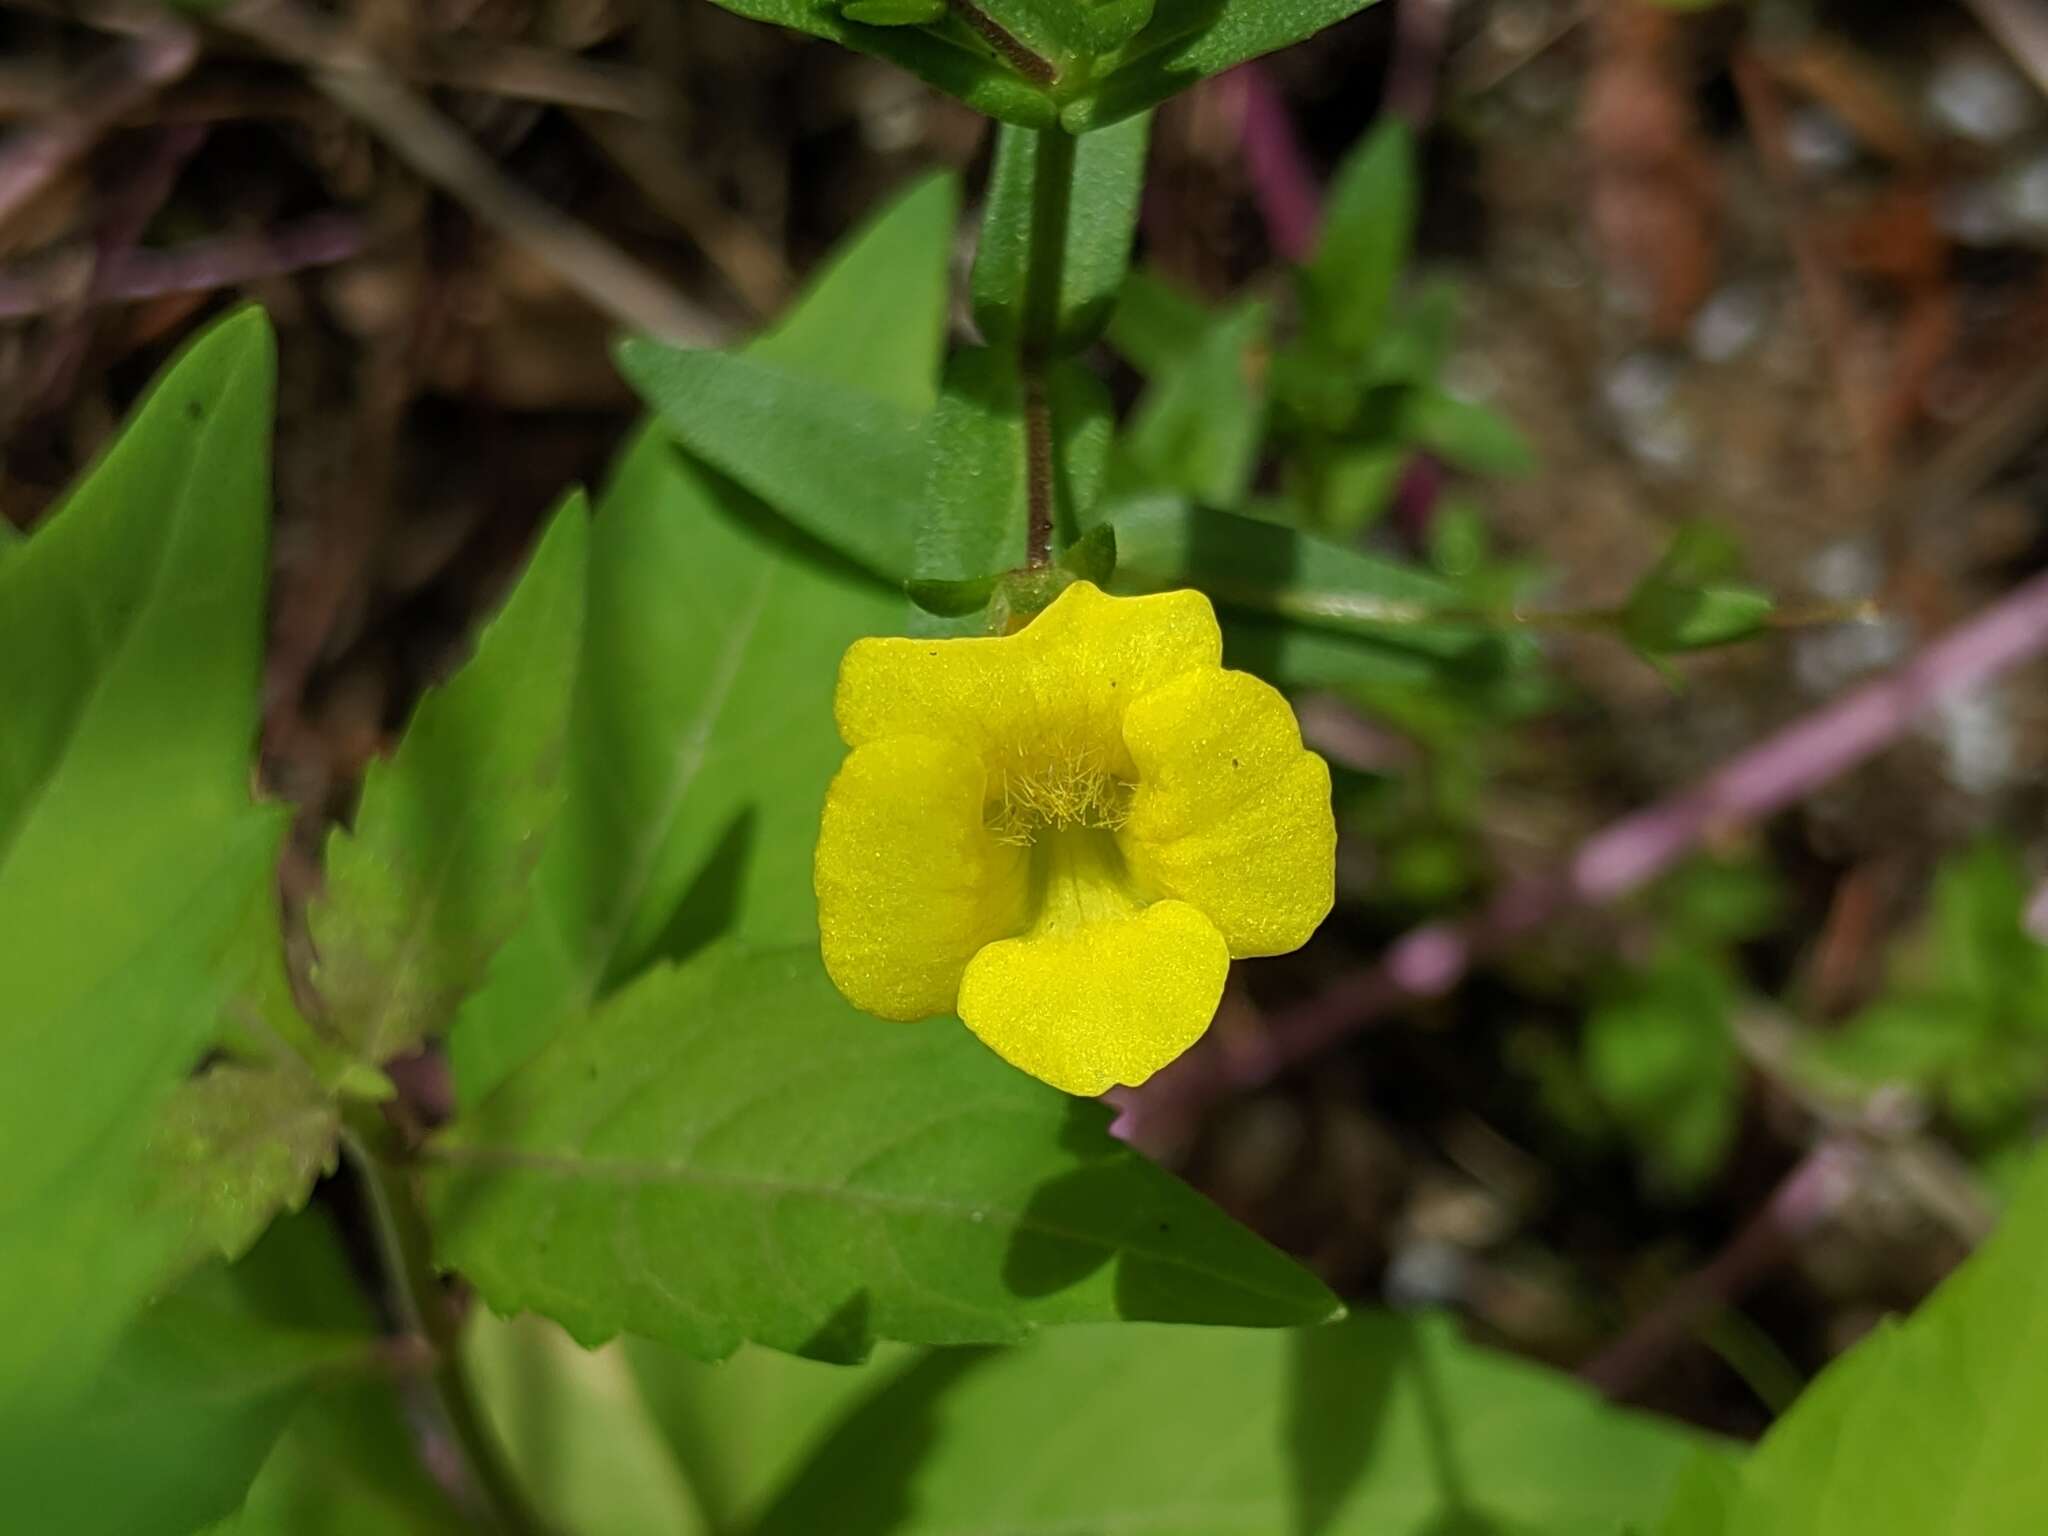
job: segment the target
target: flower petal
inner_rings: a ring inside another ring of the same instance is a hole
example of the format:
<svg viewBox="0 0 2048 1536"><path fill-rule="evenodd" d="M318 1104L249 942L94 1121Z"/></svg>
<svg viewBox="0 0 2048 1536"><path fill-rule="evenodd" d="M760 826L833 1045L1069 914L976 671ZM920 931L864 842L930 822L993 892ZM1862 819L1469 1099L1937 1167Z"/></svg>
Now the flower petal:
<svg viewBox="0 0 2048 1536"><path fill-rule="evenodd" d="M1221 998L1229 957L1222 937L1203 914L1183 902L1166 900L1125 915L1074 926L1048 928L990 945L973 959L960 986L958 1014L981 1039L1011 1064L1068 1093L1093 1097L1118 1084L1136 1086L1186 1050L1206 1031Z"/></svg>
<svg viewBox="0 0 2048 1536"><path fill-rule="evenodd" d="M914 1019L952 1012L963 972L977 950L1025 926L1027 850L997 842L983 825L986 772L976 755L955 743L923 737L898 737L864 746L850 754L828 791L814 864L822 952L827 971L844 997L864 1011L886 1018Z"/></svg>
<svg viewBox="0 0 2048 1536"><path fill-rule="evenodd" d="M1129 815L1117 837L1136 882L1149 893L1192 903L1214 922L1236 957L1282 953L1299 947L1327 915L1334 901L1335 830L1328 769L1321 758L1303 748L1295 716L1284 697L1263 681L1239 671L1191 672L1134 702L1124 718L1125 740L1140 777Z"/></svg>
<svg viewBox="0 0 2048 1536"><path fill-rule="evenodd" d="M854 643L842 663L835 704L840 733L851 747L894 735L931 735L971 745L992 761L1034 742L1087 744L1100 737L1109 751L1122 752L1118 725L1129 701L1190 669L1219 667L1222 643L1212 607L1200 592L1180 591L1138 598L1113 598L1086 582L1075 582L1019 633L1000 637L940 640L869 638Z"/></svg>

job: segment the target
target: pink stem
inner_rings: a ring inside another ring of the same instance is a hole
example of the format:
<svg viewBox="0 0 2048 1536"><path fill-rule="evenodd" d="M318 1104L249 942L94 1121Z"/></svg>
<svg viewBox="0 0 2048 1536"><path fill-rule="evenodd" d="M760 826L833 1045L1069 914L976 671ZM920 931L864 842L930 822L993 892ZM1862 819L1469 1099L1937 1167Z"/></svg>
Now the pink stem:
<svg viewBox="0 0 2048 1536"><path fill-rule="evenodd" d="M1257 61L1243 65L1223 78L1238 93L1242 108L1241 146L1252 189L1275 253L1290 263L1303 264L1313 255L1321 224L1321 192L1279 90L1264 67Z"/></svg>
<svg viewBox="0 0 2048 1536"><path fill-rule="evenodd" d="M1790 1252L1837 1212L1855 1187L1863 1158L1853 1142L1830 1138L1804 1157L1781 1181L1765 1204L1705 1266L1686 1277L1654 1308L1580 1371L1581 1377L1611 1398L1624 1398L1639 1390L1685 1341L1700 1321L1737 1301Z"/></svg>
<svg viewBox="0 0 2048 1536"><path fill-rule="evenodd" d="M198 43L190 28L172 25L119 45L75 78L66 93L66 108L41 123L19 129L0 144L0 227L99 140L105 130L164 86L186 74L198 57Z"/></svg>
<svg viewBox="0 0 2048 1536"><path fill-rule="evenodd" d="M1886 747L1939 701L1983 686L2013 666L2048 649L2048 572L2043 572L1934 641L1903 667L1851 692L1778 731L1673 798L1621 819L1585 841L1562 872L1510 885L1476 916L1412 929L1388 950L1379 966L1347 975L1307 1002L1271 1018L1263 1034L1251 1044L1193 1051L1139 1090L1119 1095L1118 1133L1135 1142L1154 1142L1227 1093L1255 1089L1328 1045L1422 998L1442 995L1462 980L1476 958L1532 931L1574 906L1615 900L1645 886L1709 836L1781 810Z"/></svg>

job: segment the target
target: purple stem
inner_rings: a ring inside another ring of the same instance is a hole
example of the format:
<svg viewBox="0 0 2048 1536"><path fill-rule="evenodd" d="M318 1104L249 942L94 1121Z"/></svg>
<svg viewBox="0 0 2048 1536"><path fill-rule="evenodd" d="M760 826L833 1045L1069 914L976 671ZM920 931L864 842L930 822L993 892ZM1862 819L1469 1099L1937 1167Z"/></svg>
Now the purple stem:
<svg viewBox="0 0 2048 1536"><path fill-rule="evenodd" d="M1849 1140L1828 1139L1811 1151L1782 1179L1764 1205L1705 1266L1685 1277L1654 1307L1579 1372L1582 1378L1611 1398L1620 1399L1636 1393L1683 1344L1700 1321L1739 1300L1783 1258L1837 1212L1855 1188L1863 1159L1860 1150Z"/></svg>
<svg viewBox="0 0 2048 1536"><path fill-rule="evenodd" d="M108 127L190 69L200 52L194 33L184 26L170 26L116 46L77 76L66 90L66 109L39 124L21 128L0 143L0 227L43 190L63 170L93 146Z"/></svg>
<svg viewBox="0 0 2048 1536"><path fill-rule="evenodd" d="M1448 28L1452 0L1400 0L1393 58L1388 75L1384 111L1401 118L1420 131L1433 117Z"/></svg>
<svg viewBox="0 0 2048 1536"><path fill-rule="evenodd" d="M351 213L332 212L314 215L270 233L214 238L163 249L132 249L107 258L98 266L90 292L93 303L133 302L178 293L203 292L353 258L369 245L369 232L363 221ZM18 319L47 310L63 300L49 282L32 277L0 274L0 321Z"/></svg>
<svg viewBox="0 0 2048 1536"><path fill-rule="evenodd" d="M1237 93L1241 111L1241 145L1248 175L1273 251L1289 263L1304 264L1313 254L1321 224L1321 192L1281 95L1263 65L1253 61L1223 76L1224 87Z"/></svg>
<svg viewBox="0 0 2048 1536"><path fill-rule="evenodd" d="M1710 836L1779 811L1888 746L1938 701L1982 687L2007 669L2048 649L2048 572L2041 573L1934 641L1902 668L1852 691L1780 730L1679 794L1610 825L1583 843L1562 872L1514 883L1472 918L1422 925L1395 942L1377 967L1353 973L1294 1009L1273 1015L1255 1041L1192 1051L1141 1090L1119 1094L1118 1134L1139 1143L1153 1143L1189 1123L1209 1103L1231 1092L1255 1089L1328 1045L1422 998L1440 996L1461 981L1476 958L1530 932L1575 906L1615 900L1644 886Z"/></svg>

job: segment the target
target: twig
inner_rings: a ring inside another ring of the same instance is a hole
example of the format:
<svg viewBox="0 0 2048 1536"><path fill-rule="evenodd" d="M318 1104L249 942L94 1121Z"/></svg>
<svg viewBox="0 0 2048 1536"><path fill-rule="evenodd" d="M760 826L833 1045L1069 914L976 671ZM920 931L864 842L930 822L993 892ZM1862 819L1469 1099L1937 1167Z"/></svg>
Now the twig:
<svg viewBox="0 0 2048 1536"><path fill-rule="evenodd" d="M1421 129L1433 116L1453 0L1400 0L1393 57L1388 76L1383 110Z"/></svg>
<svg viewBox="0 0 2048 1536"><path fill-rule="evenodd" d="M585 59L552 49L523 44L471 42L430 47L418 73L431 83L511 98L631 117L652 117L660 111L663 100L662 84L648 73L634 67Z"/></svg>
<svg viewBox="0 0 2048 1536"><path fill-rule="evenodd" d="M465 203L476 216L523 245L596 308L629 327L674 344L706 347L721 341L723 328L654 274L587 227L510 180L468 138L372 58L313 13L290 0L244 0L215 14L212 19L307 67L314 85L370 128L409 166Z"/></svg>
<svg viewBox="0 0 2048 1536"><path fill-rule="evenodd" d="M189 27L167 21L152 33L115 46L68 85L65 110L44 121L15 131L0 147L0 228L60 173L95 144L103 133L135 106L187 72L199 56L196 37Z"/></svg>
<svg viewBox="0 0 2048 1536"><path fill-rule="evenodd" d="M1313 254L1321 223L1321 192L1283 98L1265 67L1255 60L1224 76L1221 83L1238 94L1241 116L1241 143L1246 169L1273 251L1287 262L1302 264Z"/></svg>
<svg viewBox="0 0 2048 1536"><path fill-rule="evenodd" d="M1440 995L1461 981L1475 960L1579 905L1613 901L1643 887L1712 835L1777 812L1886 747L1937 703L1983 686L2008 669L2048 650L2048 573L2042 573L1930 644L1909 663L1788 725L1676 796L1613 823L1583 843L1562 871L1512 884L1479 913L1465 920L1434 923L1412 930L1388 950L1379 966L1342 978L1311 1000L1275 1017L1253 1043L1192 1051L1141 1090L1120 1095L1119 1135L1148 1142L1228 1092L1256 1088L1332 1043L1422 998Z"/></svg>
<svg viewBox="0 0 2048 1536"><path fill-rule="evenodd" d="M90 284L86 302L95 305L125 303L179 293L206 292L353 258L368 246L371 236L363 221L351 213L317 214L269 233L213 238L161 249L133 249L107 257L92 271L87 257L50 264L36 274L0 274L0 321L15 320L64 306Z"/></svg>
<svg viewBox="0 0 2048 1536"><path fill-rule="evenodd" d="M1678 1283L1662 1302L1581 1370L1581 1377L1613 1399L1627 1397L1644 1385L1707 1315L1733 1304L1792 1250L1838 1211L1855 1189L1865 1154L1850 1138L1828 1138L1807 1155L1780 1181L1764 1205L1710 1262Z"/></svg>
<svg viewBox="0 0 2048 1536"><path fill-rule="evenodd" d="M2048 16L2035 0L1966 0L1985 28L1997 38L2042 91L2048 92Z"/></svg>

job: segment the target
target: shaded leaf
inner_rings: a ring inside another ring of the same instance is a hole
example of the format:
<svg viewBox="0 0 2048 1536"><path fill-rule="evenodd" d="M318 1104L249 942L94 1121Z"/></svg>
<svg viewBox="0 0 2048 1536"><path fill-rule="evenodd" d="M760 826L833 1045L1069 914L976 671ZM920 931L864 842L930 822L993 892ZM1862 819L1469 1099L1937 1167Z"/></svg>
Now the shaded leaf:
<svg viewBox="0 0 2048 1536"><path fill-rule="evenodd" d="M856 1013L828 983L814 947L752 957L722 947L642 978L528 1064L442 1141L428 1186L444 1263L462 1272L498 1311L538 1310L590 1345L627 1330L718 1359L746 1339L821 1358L861 1359L877 1337L938 1344L1018 1339L1042 1324L1132 1318L1276 1325L1324 1318L1334 1303L1319 1283L1107 1134L1108 1113L1018 1074L953 1024L893 1025Z"/></svg>
<svg viewBox="0 0 2048 1536"><path fill-rule="evenodd" d="M320 1382L369 1368L377 1340L368 1330L316 1328L278 1319L280 1285L291 1276L301 1234L282 1230L277 1238L258 1247L235 1273L204 1272L149 1310L130 1328L89 1394L72 1409L11 1431L0 1444L0 1486L7 1490L9 1515L22 1529L76 1536L181 1536L234 1510L295 1406Z"/></svg>
<svg viewBox="0 0 2048 1536"><path fill-rule="evenodd" d="M1367 1312L1338 1325L1289 1333L1138 1327L1065 1330L998 1354L937 1353L872 1397L829 1441L758 1526L761 1536L833 1531L839 1536L909 1536L999 1529L1010 1536L1146 1530L1193 1536L1296 1532L1325 1536L1441 1536L1452 1531L1557 1536L1616 1531L1657 1518L1699 1436L1609 1407L1571 1379L1461 1344L1449 1323Z"/></svg>
<svg viewBox="0 0 2048 1536"><path fill-rule="evenodd" d="M450 1036L451 1059L464 1102L474 1102L571 1019L649 963L682 955L723 932L759 943L795 943L816 934L809 865L825 788L844 751L832 722L837 658L856 636L894 628L903 600L793 546L787 530L744 494L696 471L655 429L633 443L603 498L593 527L588 624L567 768L568 799L537 874L533 910Z"/></svg>
<svg viewBox="0 0 2048 1536"><path fill-rule="evenodd" d="M697 1497L713 1533L750 1531L767 1502L818 1447L850 1407L911 1367L920 1356L908 1347L880 1345L868 1362L855 1366L828 1364L748 1345L723 1362L705 1363L668 1346L630 1337L621 1342L647 1404Z"/></svg>
<svg viewBox="0 0 2048 1536"><path fill-rule="evenodd" d="M1153 378L1186 362L1212 328L1217 315L1197 298L1183 293L1162 275L1148 270L1133 271L1122 285L1108 331L1109 342L1141 373Z"/></svg>
<svg viewBox="0 0 2048 1536"><path fill-rule="evenodd" d="M687 1536L708 1530L693 1493L654 1423L620 1344L585 1352L556 1327L533 1317L505 1321L480 1310L466 1328L462 1347L487 1419L532 1509L553 1529L585 1536Z"/></svg>
<svg viewBox="0 0 2048 1536"><path fill-rule="evenodd" d="M1463 399L1431 386L1408 391L1403 404L1401 428L1404 436L1455 467L1477 474L1501 477L1519 477L1531 473L1537 464L1534 451L1517 427L1490 407Z"/></svg>
<svg viewBox="0 0 2048 1536"><path fill-rule="evenodd" d="M562 801L561 769L583 618L588 517L580 494L559 509L501 613L481 632L475 653L453 678L421 699L393 757L371 765L352 830L332 833L326 848L326 887L307 917L317 956L313 978L331 1027L370 1063L402 1054L447 1025L523 917L533 868Z"/></svg>
<svg viewBox="0 0 2048 1536"><path fill-rule="evenodd" d="M145 1210L143 1152L157 1114L219 1028L227 961L239 925L270 884L281 819L251 805L248 788L257 723L266 557L272 336L260 312L243 311L210 328L164 372L110 448L53 514L0 565L0 698L6 699L5 750L0 752L0 1036L0 1162L8 1171L0 1193L0 1422L27 1397L61 1398L79 1385L186 1247L185 1212Z"/></svg>

